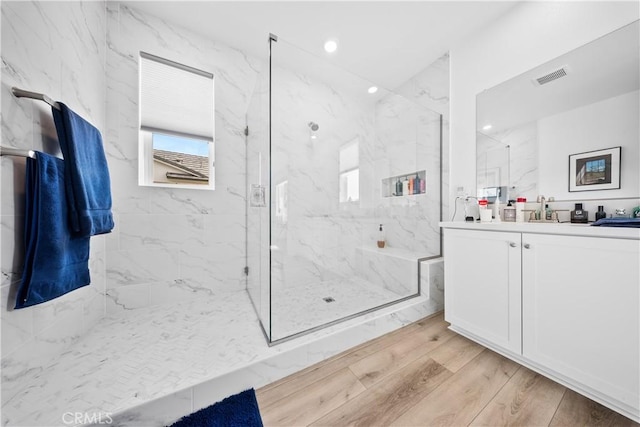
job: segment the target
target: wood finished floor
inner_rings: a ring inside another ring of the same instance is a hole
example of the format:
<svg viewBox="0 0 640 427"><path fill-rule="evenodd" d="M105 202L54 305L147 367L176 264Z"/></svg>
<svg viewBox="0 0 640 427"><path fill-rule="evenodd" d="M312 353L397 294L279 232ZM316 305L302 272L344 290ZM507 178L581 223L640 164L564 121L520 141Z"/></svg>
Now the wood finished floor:
<svg viewBox="0 0 640 427"><path fill-rule="evenodd" d="M256 393L264 426L483 426L640 426L631 420L449 330L443 315L439 313L356 347L260 389Z"/></svg>

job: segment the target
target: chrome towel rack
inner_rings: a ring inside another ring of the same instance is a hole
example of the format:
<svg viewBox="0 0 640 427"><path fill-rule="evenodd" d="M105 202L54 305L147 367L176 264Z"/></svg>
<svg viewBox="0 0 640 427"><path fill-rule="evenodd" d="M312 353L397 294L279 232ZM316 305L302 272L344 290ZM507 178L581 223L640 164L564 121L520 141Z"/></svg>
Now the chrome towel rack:
<svg viewBox="0 0 640 427"><path fill-rule="evenodd" d="M11 156L26 157L35 158L35 152L32 150L17 149L8 147L4 147L0 146L0 156Z"/></svg>
<svg viewBox="0 0 640 427"><path fill-rule="evenodd" d="M60 105L45 94L29 91L12 86L11 91L14 96L18 98L29 98L39 100L45 102L55 109L60 110ZM13 156L35 158L36 156L33 150L18 149L9 147L4 147L0 146L0 156Z"/></svg>
<svg viewBox="0 0 640 427"><path fill-rule="evenodd" d="M60 111L60 105L45 94L38 93L21 89L16 87L12 87L11 90L12 93L15 97L20 98L22 97L34 99L42 101L48 104L54 108Z"/></svg>

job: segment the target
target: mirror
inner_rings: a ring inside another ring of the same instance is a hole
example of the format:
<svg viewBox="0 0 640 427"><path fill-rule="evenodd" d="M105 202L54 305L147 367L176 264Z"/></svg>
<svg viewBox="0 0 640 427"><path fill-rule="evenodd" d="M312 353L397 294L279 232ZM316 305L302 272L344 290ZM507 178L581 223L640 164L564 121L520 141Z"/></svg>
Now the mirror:
<svg viewBox="0 0 640 427"><path fill-rule="evenodd" d="M502 192L501 201L524 196L533 202L539 193L560 200L585 200L638 197L640 193L638 166L639 151L640 39L639 20L477 95L476 149L477 157L477 196L491 199ZM575 186L574 166L569 160L621 146L620 162L612 174L619 174L619 188L604 190L607 186Z"/></svg>

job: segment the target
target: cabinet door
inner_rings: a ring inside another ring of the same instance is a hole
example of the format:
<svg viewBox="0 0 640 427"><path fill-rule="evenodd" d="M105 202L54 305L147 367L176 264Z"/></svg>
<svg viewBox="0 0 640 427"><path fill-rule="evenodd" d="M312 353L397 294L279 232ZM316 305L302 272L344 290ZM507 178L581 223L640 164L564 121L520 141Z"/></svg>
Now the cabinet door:
<svg viewBox="0 0 640 427"><path fill-rule="evenodd" d="M637 411L639 406L640 360L640 301L639 297L640 275L640 245L638 241L617 239L523 234L523 355L531 360L589 387L593 391L613 398Z"/></svg>
<svg viewBox="0 0 640 427"><path fill-rule="evenodd" d="M491 343L512 351L521 354L521 233L515 233L444 229L445 303L445 317L447 321Z"/></svg>

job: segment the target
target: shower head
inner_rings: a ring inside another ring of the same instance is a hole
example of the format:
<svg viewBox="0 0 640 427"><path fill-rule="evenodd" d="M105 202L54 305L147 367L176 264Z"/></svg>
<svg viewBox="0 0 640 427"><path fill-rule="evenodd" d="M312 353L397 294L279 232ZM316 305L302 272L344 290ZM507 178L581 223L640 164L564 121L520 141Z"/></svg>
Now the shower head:
<svg viewBox="0 0 640 427"><path fill-rule="evenodd" d="M318 131L319 129L319 125L317 123L313 122L309 122L308 125L313 132Z"/></svg>

